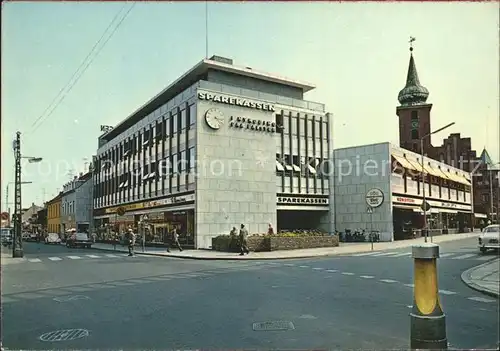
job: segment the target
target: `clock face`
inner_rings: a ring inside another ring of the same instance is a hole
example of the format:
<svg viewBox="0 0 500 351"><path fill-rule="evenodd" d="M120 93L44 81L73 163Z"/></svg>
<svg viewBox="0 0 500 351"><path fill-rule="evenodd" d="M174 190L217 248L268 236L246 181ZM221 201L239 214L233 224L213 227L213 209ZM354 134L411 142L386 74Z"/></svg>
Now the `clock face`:
<svg viewBox="0 0 500 351"><path fill-rule="evenodd" d="M218 129L222 126L224 122L224 118L223 114L219 109L215 108L210 108L205 114L205 120L208 126L213 129L217 130Z"/></svg>
<svg viewBox="0 0 500 351"><path fill-rule="evenodd" d="M412 121L411 126L412 124L412 128L416 129L416 127L417 129L419 124L418 121Z"/></svg>

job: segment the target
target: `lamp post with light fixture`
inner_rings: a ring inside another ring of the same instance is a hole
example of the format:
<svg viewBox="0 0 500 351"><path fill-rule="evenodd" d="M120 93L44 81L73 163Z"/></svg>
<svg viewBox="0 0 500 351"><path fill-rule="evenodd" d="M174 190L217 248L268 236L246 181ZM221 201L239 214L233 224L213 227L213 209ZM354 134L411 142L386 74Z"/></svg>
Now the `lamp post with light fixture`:
<svg viewBox="0 0 500 351"><path fill-rule="evenodd" d="M424 226L423 226L425 237L425 242L429 241L428 240L427 217L427 211L431 208L428 208L426 200L426 196L425 187L426 187L425 180L426 180L425 173L426 175L424 164L424 140L428 137L452 126L456 123L452 122L447 125L429 133L420 138L421 165L422 171L422 191L423 200L421 208L424 213ZM432 242L432 236L431 239Z"/></svg>
<svg viewBox="0 0 500 351"><path fill-rule="evenodd" d="M21 227L22 221L21 186L23 183L21 179L22 172L21 167L21 159L28 159L28 163L36 163L42 161L42 158L38 157L30 157L22 156L20 147L21 145L21 133L17 131L16 138L13 144L15 163L15 198L14 221L14 231L12 253L13 257L22 258L24 255L22 241Z"/></svg>

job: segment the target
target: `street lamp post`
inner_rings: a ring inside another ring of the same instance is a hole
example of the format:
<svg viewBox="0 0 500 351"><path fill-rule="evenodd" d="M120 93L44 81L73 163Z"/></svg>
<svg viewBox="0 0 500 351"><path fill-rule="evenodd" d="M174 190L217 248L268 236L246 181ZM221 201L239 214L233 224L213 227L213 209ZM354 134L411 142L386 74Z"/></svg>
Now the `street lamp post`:
<svg viewBox="0 0 500 351"><path fill-rule="evenodd" d="M425 233L425 242L429 241L428 240L427 217L427 211L426 194L425 189L426 185L425 180L426 182L426 174L424 166L424 140L428 137L452 126L456 123L452 122L445 126L429 133L423 136L420 140L421 163L422 171L422 184L423 196L422 209L424 212L424 224L423 228ZM432 236L431 239L432 242Z"/></svg>
<svg viewBox="0 0 500 351"><path fill-rule="evenodd" d="M494 169L488 169L489 176L490 196L490 217L493 219L494 212L494 208L493 189L493 173ZM496 221L499 222L498 213L499 211L497 206L496 217ZM491 168L495 167L495 166L500 164L500 162L498 162L491 165ZM500 187L500 177L499 179L499 189ZM493 220L492 219L492 222L493 224Z"/></svg>
<svg viewBox="0 0 500 351"><path fill-rule="evenodd" d="M42 158L38 157L27 157L21 155L21 133L17 131L16 138L13 144L15 163L15 199L14 222L14 232L12 252L13 257L22 258L24 255L22 241L21 227L22 217L22 210L21 185L22 184L21 177L22 174L21 169L21 159L28 159L29 163L34 163L42 161Z"/></svg>
<svg viewBox="0 0 500 351"><path fill-rule="evenodd" d="M16 183L14 182L8 182L6 186L6 205L8 212L9 217L9 221L11 220L11 216L10 205L11 204L9 201L9 185L14 184ZM31 181L22 181L21 184L29 184L34 183Z"/></svg>

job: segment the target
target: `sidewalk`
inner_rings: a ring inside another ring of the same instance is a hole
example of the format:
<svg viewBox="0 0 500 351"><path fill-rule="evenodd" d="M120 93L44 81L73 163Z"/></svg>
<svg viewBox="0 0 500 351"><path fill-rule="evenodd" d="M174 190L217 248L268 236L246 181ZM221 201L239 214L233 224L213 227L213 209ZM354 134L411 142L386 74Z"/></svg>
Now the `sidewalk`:
<svg viewBox="0 0 500 351"><path fill-rule="evenodd" d="M500 259L495 259L475 267L469 269L463 272L461 276L462 281L471 288L478 291L493 297L499 297L499 277Z"/></svg>
<svg viewBox="0 0 500 351"><path fill-rule="evenodd" d="M146 247L144 253L141 246L136 246L135 251L138 254L171 257L176 258L206 260L266 260L289 259L310 258L346 254L361 253L371 251L371 243L340 243L339 247L290 250L285 250L266 252L251 252L249 255L241 256L237 253L221 252L213 250L187 250L180 252L175 249L171 253L166 252L165 248L158 248ZM374 250L378 251L410 247L424 242L424 238L417 238L419 239L403 240L399 241L374 243ZM461 234L453 234L437 236L433 238L433 243L438 243L477 237L479 233L465 233ZM118 252L128 252L127 246L117 245L115 250L113 244L94 243L91 248L102 250Z"/></svg>

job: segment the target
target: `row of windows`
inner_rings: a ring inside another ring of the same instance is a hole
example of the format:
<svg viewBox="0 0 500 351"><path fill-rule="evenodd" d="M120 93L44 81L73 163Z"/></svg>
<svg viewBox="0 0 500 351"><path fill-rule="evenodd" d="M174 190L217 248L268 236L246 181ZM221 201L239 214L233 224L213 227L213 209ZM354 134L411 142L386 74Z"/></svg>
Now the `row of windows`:
<svg viewBox="0 0 500 351"><path fill-rule="evenodd" d="M285 111L281 111L281 113L276 114L276 118L277 132L283 132L284 134L301 135L307 138L311 138L318 139L318 138L327 139L329 134L328 128L329 124L326 117L302 115L299 113L286 113Z"/></svg>
<svg viewBox="0 0 500 351"><path fill-rule="evenodd" d="M446 183L439 183L425 182L425 192L427 197L434 197L456 201L470 201L470 187L462 185L459 185L455 187L451 186L452 183L444 184ZM423 194L423 182L409 177L392 174L392 183L395 187L399 187L404 193L408 193Z"/></svg>

